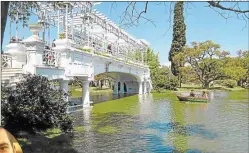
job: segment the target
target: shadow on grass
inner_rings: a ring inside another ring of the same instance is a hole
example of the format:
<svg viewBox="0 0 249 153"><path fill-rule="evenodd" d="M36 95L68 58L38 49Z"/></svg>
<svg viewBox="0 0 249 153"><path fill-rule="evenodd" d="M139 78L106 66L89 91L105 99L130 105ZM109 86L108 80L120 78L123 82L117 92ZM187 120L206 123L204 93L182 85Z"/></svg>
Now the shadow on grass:
<svg viewBox="0 0 249 153"><path fill-rule="evenodd" d="M50 138L46 137L46 135L42 134L32 135L26 133L19 135L17 138L21 146L24 153L79 153L73 147L72 138L71 136L64 134Z"/></svg>

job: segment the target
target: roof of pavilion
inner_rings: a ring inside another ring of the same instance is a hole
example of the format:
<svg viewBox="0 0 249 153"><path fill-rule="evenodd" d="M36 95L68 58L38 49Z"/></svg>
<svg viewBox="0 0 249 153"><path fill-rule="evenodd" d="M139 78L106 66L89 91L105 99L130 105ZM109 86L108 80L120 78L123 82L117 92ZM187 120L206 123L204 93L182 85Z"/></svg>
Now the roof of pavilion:
<svg viewBox="0 0 249 153"><path fill-rule="evenodd" d="M61 12L59 19L62 20L65 13L64 8L62 10L62 5L68 4L71 8L69 9L72 14L69 13L68 17L68 23L73 23L73 26L80 29L84 26L83 22L83 18L85 13L84 10L86 10L91 9L91 8L93 4L92 2L85 2L81 1L83 2L62 2L58 3L48 2L38 2L41 8L40 13L36 14L39 16L44 16L45 13L46 15L46 21L47 19L51 25L52 22L54 26L56 26L58 21L58 16L57 9L54 8L60 8ZM110 39L116 39L120 38L127 42L136 46L145 47L149 46L149 44L146 40L142 39L136 39L118 26L107 17L103 14L95 9L93 9L91 15L91 16L93 20L93 26L95 26L94 30L93 32L101 34L102 33L103 35L106 30L110 33L108 34Z"/></svg>

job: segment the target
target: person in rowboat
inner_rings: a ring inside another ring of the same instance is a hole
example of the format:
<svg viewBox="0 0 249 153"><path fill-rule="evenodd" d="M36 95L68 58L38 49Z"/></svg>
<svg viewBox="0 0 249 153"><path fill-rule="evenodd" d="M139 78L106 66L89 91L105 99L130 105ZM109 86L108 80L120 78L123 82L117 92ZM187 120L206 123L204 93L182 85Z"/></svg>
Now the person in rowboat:
<svg viewBox="0 0 249 153"><path fill-rule="evenodd" d="M195 97L195 95L194 90L191 90L190 95L190 97Z"/></svg>
<svg viewBox="0 0 249 153"><path fill-rule="evenodd" d="M206 91L203 91L202 97L205 98L209 99L208 98L208 96Z"/></svg>

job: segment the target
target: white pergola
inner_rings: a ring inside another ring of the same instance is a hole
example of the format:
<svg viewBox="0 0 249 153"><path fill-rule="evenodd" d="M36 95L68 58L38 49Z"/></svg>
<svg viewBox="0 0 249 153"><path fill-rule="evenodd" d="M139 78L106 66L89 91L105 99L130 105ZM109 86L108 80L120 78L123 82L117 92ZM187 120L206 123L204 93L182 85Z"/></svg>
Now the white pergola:
<svg viewBox="0 0 249 153"><path fill-rule="evenodd" d="M62 36L73 40L77 44L78 48L82 48L85 46L99 45L101 47L105 47L111 44L115 48L119 51L126 52L127 55L129 52L140 51L142 55L140 59L143 61L144 53L147 49L149 45L145 40L136 39L130 35L124 30L120 28L103 14L93 8L96 3L90 2L37 2L40 8L35 14L38 16L38 23L43 24L46 30L46 27L50 36L50 31L49 27L53 26L57 28L58 40Z"/></svg>

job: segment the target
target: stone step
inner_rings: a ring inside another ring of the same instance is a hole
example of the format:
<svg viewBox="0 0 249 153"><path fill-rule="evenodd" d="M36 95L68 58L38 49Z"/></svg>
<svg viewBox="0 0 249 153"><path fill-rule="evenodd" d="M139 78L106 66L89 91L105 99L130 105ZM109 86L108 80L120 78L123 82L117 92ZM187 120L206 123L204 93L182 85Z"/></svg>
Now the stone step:
<svg viewBox="0 0 249 153"><path fill-rule="evenodd" d="M17 82L21 79L18 78L21 76L23 72L21 68L2 68L1 77L1 82L4 83L8 84L11 83Z"/></svg>
<svg viewBox="0 0 249 153"><path fill-rule="evenodd" d="M2 76L12 76L21 75L23 73L21 72L2 72Z"/></svg>
<svg viewBox="0 0 249 153"><path fill-rule="evenodd" d="M22 68L13 68L5 67L7 68L3 67L2 70L2 71L7 70L22 70Z"/></svg>
<svg viewBox="0 0 249 153"><path fill-rule="evenodd" d="M7 68L3 68L2 71L2 73L6 73L13 72L18 73L22 73L22 69L17 69Z"/></svg>

